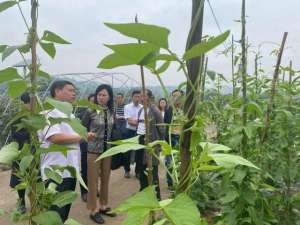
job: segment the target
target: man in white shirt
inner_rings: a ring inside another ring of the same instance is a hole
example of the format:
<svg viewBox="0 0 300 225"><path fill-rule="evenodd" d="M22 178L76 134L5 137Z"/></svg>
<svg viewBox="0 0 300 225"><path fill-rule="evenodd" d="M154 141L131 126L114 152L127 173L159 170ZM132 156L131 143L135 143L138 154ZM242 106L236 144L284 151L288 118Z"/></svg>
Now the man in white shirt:
<svg viewBox="0 0 300 225"><path fill-rule="evenodd" d="M124 106L124 117L126 121L126 131L125 138L130 138L135 136L138 122L138 113L142 106L140 103L141 94L139 90L134 90L132 93L132 102ZM123 166L124 166L125 173L124 177L126 178L130 178L130 165L131 151L130 151L124 154L124 162ZM139 176L138 175L137 171L135 171L137 176Z"/></svg>
<svg viewBox="0 0 300 225"><path fill-rule="evenodd" d="M80 172L80 148L79 144L81 140L81 136L74 131L70 125L64 122L63 122L51 125L46 126L44 129L39 131L38 134L39 140L42 142L41 145L42 148L48 148L52 144L65 145L69 150L66 157L60 152L51 152L41 155L41 171L42 177L48 184L53 181L49 180L45 174L45 169L47 168L51 169L51 166L71 166L75 168L78 173ZM53 83L50 89L50 93L53 98L58 101L67 102L71 103L75 100L76 96L75 87L70 81L60 80ZM65 170L62 174L63 181L61 184L57 184L57 188L56 188L58 192L70 191L74 191L76 186L76 178L72 177L69 171ZM51 209L57 212L60 216L63 222L67 220L71 206L70 204L60 208L52 205ZM67 118L68 116L64 113L56 109L46 112L46 118ZM71 118L75 118L73 114L71 114ZM89 138L91 138L91 134L89 134Z"/></svg>

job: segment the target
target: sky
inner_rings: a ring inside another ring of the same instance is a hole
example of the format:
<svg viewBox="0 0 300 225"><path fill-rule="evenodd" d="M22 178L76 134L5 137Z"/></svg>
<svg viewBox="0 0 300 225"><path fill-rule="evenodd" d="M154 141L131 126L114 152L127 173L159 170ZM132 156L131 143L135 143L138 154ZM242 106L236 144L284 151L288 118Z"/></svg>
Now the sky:
<svg viewBox="0 0 300 225"><path fill-rule="evenodd" d="M96 67L101 59L111 52L103 44L110 44L129 43L133 41L106 27L103 22L123 23L132 22L137 13L140 22L167 27L171 32L169 39L170 48L180 56L184 53L185 45L190 25L192 0L99 0L40 0L38 24L38 30L41 37L44 30L53 31L72 43L71 45L57 45L57 54L54 61L39 49L38 53L43 69L51 74L87 72L121 72L129 75L133 79L140 81L139 68L135 66L122 67L111 70L101 70ZM276 59L269 53L278 46L269 42L281 43L284 30L289 32L287 46L284 55L283 64L287 65L291 59L294 66L299 68L300 44L300 27L297 21L300 21L300 0L246 0L247 22L247 36L251 46L249 50L249 64L248 69L249 73L253 73L253 56L260 43L267 42L261 49L263 55L262 66L271 76ZM16 45L25 43L26 38L26 27L16 6L0 14L0 44ZM212 6L216 15L222 31L230 30L237 42L240 38L240 23L236 22L240 17L242 0L210 0ZM230 57L226 58L218 53L224 49L224 44L210 53L208 66L210 70L214 70L223 74L230 79L231 69ZM164 73L162 78L166 85L177 85L185 80L183 73L177 71L178 65L173 65ZM204 22L204 34L214 36L220 34L209 8L206 3ZM0 64L0 70L21 61L19 54L13 54ZM149 86L159 84L152 74L146 72L146 81ZM29 1L25 1L21 4L26 18L30 17Z"/></svg>

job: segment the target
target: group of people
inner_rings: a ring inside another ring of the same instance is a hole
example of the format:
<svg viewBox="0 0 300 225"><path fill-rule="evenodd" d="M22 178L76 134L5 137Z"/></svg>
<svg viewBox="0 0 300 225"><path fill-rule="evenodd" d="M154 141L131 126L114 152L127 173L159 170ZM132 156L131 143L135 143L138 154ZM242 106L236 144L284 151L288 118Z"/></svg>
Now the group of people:
<svg viewBox="0 0 300 225"><path fill-rule="evenodd" d="M78 116L88 132L87 141L83 140L81 136L73 130L69 123L63 122L52 125L49 124L43 129L38 132L38 137L41 142L41 147L45 148L49 148L51 144L58 144L67 146L70 150L68 151L66 156L59 152L49 152L42 155L40 165L42 179L47 183L51 182L45 173L45 169L50 168L55 165L62 166L71 166L75 168L77 172L81 172L83 179L88 187L88 191L81 187L81 194L82 200L87 202L87 208L90 212L90 219L99 224L105 223L103 216L115 217L116 215L111 209L108 204L109 192L109 182L112 166L112 158L108 157L98 161L95 161L100 155L111 147L110 142L117 139L127 139L139 135L139 143L144 145L146 132L145 119L145 109L147 109L148 124L149 132L149 142L160 140L167 140L174 147L178 144L181 130L181 125L168 126L172 121L175 125L177 121L182 115L182 105L180 99L184 92L175 89L172 94L173 99L172 106L168 106L167 99L163 98L159 99L158 104L155 104L152 92L148 89L144 92L138 90L134 90L131 95L131 103L124 105L124 95L120 93L115 94L115 102L112 86L105 84L101 84L97 88L88 98L90 102L99 106L99 110L89 108L81 111ZM150 158L148 152L144 149L134 151L130 151L122 155L122 165L124 168L124 178L131 178L131 163L135 162L135 177L139 179L140 187L140 191L148 186L147 171L147 164ZM51 97L58 101L73 103L76 98L75 86L71 82L64 80L60 80L54 82L51 86L50 91ZM58 184L56 190L60 192L67 191L74 191L76 186L76 178L72 177L69 171L65 170L61 175L63 179L62 183ZM153 183L156 189L157 198L161 199L159 184L158 169L159 161L154 157L152 157L153 172ZM16 131L13 125L12 136L19 143L20 147L27 141L30 141L30 135L23 129ZM66 221L68 217L71 205L67 205L60 208L56 206L50 208L58 213L62 220ZM69 116L57 109L53 109L44 113L47 118L66 118ZM25 206L24 191L18 191L22 210L26 210ZM172 155L165 157L166 166L172 171ZM14 187L18 184L18 178L12 172L11 186ZM21 100L27 105L30 100L28 94L23 94ZM173 183L171 176L167 173L167 183L171 190ZM155 146L155 154L159 157L160 146ZM71 114L71 118L75 118L75 115Z"/></svg>

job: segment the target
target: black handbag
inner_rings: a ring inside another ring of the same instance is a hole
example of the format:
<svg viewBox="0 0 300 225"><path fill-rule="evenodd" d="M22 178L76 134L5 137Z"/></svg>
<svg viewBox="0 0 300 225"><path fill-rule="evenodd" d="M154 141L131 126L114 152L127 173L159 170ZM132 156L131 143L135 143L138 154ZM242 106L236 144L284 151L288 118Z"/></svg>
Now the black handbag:
<svg viewBox="0 0 300 225"><path fill-rule="evenodd" d="M111 170L115 170L121 168L119 167L123 166L123 159L124 157L122 153L118 153L120 154L113 155L112 158L111 166ZM122 139L122 135L121 130L117 128L116 124L114 123L112 131L112 135L111 140L114 141ZM112 148L115 145L111 145Z"/></svg>

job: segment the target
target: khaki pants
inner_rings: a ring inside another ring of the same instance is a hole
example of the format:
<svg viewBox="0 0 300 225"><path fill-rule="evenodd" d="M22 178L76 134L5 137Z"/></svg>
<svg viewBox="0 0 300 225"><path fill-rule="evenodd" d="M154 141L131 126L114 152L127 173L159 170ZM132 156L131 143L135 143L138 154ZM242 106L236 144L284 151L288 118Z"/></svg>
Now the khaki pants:
<svg viewBox="0 0 300 225"><path fill-rule="evenodd" d="M87 165L88 181L88 188L87 207L90 210L96 210L97 208L97 194L99 185L99 177L100 179L100 193L99 204L102 205L108 205L109 181L111 170L111 157L106 158L102 160L95 162L99 155L97 154L92 154L88 153L87 156L87 161L88 167Z"/></svg>

